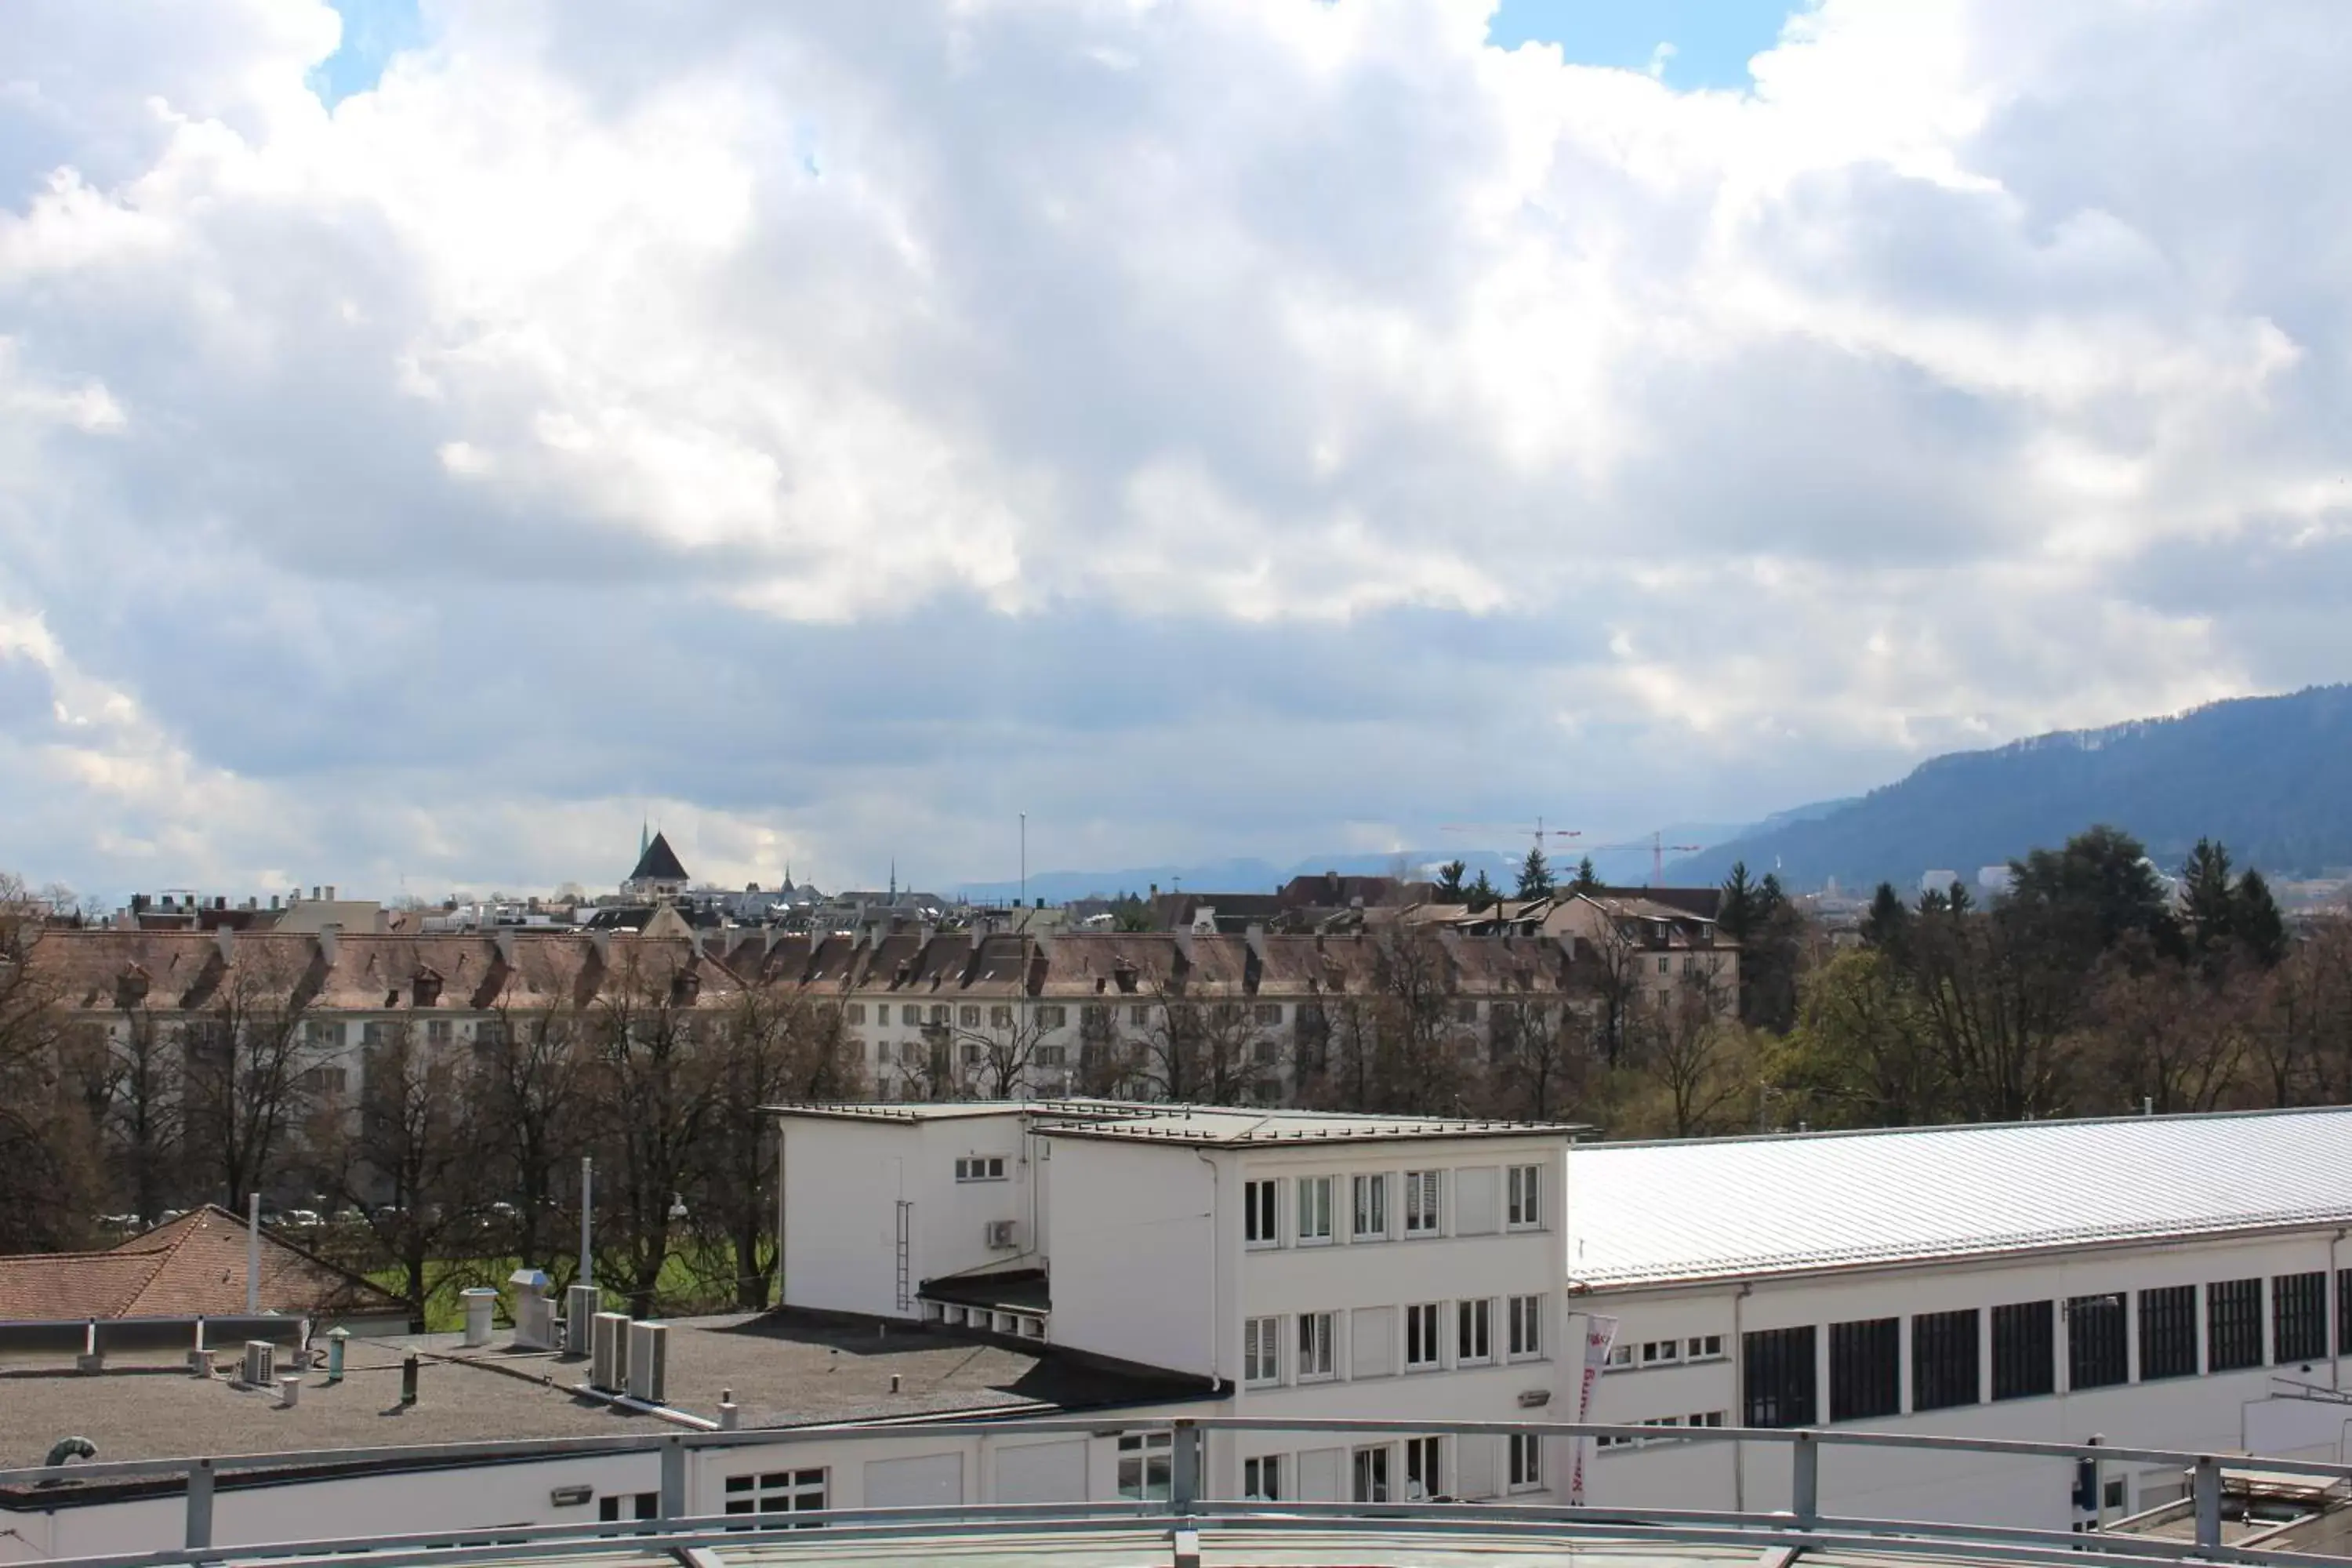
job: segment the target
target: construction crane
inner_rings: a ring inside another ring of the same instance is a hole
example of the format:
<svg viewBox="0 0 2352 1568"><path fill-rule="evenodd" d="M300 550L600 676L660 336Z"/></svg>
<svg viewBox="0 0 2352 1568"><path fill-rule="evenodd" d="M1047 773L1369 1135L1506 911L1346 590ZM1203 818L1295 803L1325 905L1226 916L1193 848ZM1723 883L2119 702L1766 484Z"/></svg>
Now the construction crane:
<svg viewBox="0 0 2352 1568"><path fill-rule="evenodd" d="M1652 886L1663 885L1663 857L1665 852L1696 853L1706 847L1698 844L1664 844L1662 833L1654 833L1647 841L1639 840L1589 847L1594 852L1630 852L1648 848L1653 855L1653 868Z"/></svg>
<svg viewBox="0 0 2352 1568"><path fill-rule="evenodd" d="M1538 816L1532 827L1523 824L1505 825L1491 824L1449 825L1442 827L1440 831L1463 834L1504 834L1531 837L1534 847L1539 851L1545 849L1547 839L1572 839L1581 837L1580 831L1546 828L1543 817Z"/></svg>

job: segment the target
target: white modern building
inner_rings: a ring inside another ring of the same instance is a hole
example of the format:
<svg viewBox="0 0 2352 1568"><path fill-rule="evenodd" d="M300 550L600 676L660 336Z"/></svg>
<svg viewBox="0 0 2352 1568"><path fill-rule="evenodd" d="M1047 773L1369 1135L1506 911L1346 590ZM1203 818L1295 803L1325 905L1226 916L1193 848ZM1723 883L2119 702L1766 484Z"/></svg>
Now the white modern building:
<svg viewBox="0 0 2352 1568"><path fill-rule="evenodd" d="M1573 1142L1570 1127L1077 1102L780 1107L784 1309L769 1318L672 1328L659 1379L631 1394L579 1393L590 1367L525 1345L350 1341L343 1383L306 1368L295 1394L212 1379L0 1367L0 1449L30 1465L66 1434L95 1443L98 1470L194 1452L242 1456L236 1486L202 1502L210 1542L292 1541L418 1523L449 1531L930 1504L1142 1504L1193 1494L1262 1508L1473 1500L1496 1510L1566 1501L1576 1437L1506 1425L1575 1420L1588 1327L1606 1318L1617 1335L1590 1415L1615 1428L1584 1457L1592 1507L1766 1514L1803 1495L1842 1520L1948 1521L2063 1532L2181 1503L2191 1454L2338 1464L2352 1418L2343 1369L2352 1320L2352 1109L1617 1145ZM74 1466L0 1488L0 1563L170 1546L195 1507L166 1488L77 1483ZM1864 1432L2060 1444L2041 1453L1906 1448L1852 1442ZM411 1348L424 1366L420 1398L398 1395ZM2086 1462L2072 1448L2097 1438L2116 1457ZM1208 1424L1193 1470L1184 1422ZM1318 1429L1224 1421L1365 1423ZM528 1450L440 1447L506 1439Z"/></svg>
<svg viewBox="0 0 2352 1568"><path fill-rule="evenodd" d="M783 1300L794 1307L985 1329L1083 1354L1196 1377L1200 1414L1500 1421L1566 1405L1580 1363L1565 1354L1563 1161L1572 1129L1558 1126L1072 1102L1060 1105L782 1108ZM1438 1436L1360 1447L1252 1437L1211 1447L1209 1482L1251 1497L1378 1500L1554 1493L1561 1467L1536 1445Z"/></svg>

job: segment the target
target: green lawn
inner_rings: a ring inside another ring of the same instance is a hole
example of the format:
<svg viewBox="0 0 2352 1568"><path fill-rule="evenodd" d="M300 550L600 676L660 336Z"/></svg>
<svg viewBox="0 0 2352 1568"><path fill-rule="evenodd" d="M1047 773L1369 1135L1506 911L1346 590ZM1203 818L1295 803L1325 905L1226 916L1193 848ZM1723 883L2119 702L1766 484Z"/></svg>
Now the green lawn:
<svg viewBox="0 0 2352 1568"><path fill-rule="evenodd" d="M702 1258L681 1247L666 1260L657 1288L659 1310L679 1316L698 1311L724 1311L733 1309L732 1250ZM481 1284L503 1289L509 1277L522 1262L515 1256L436 1260L427 1267L427 1329L432 1331L456 1331L464 1326L460 1290ZM405 1269L395 1266L364 1269L366 1279L398 1296L405 1292ZM608 1274L601 1279L610 1300L617 1285L615 1279ZM559 1284L569 1277L557 1273Z"/></svg>

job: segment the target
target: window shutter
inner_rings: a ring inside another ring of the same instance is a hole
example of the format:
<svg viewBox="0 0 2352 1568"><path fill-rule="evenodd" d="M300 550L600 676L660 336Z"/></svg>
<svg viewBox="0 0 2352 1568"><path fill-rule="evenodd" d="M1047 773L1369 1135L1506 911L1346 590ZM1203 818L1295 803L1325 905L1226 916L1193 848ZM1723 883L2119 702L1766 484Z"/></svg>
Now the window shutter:
<svg viewBox="0 0 2352 1568"><path fill-rule="evenodd" d="M1499 1171L1495 1167L1464 1169L1455 1173L1455 1202L1454 1234L1464 1236L1495 1234L1499 1228Z"/></svg>
<svg viewBox="0 0 2352 1568"><path fill-rule="evenodd" d="M1349 1364L1352 1376L1362 1377L1388 1375L1395 1371L1395 1309L1390 1307L1359 1308L1351 1313L1349 1338Z"/></svg>

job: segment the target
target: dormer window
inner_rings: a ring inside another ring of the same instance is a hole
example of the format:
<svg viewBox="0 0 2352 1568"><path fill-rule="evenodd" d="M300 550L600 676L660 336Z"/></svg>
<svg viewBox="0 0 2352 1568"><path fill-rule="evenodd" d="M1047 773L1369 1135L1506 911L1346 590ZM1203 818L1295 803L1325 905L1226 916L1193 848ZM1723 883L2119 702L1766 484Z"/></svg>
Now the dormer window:
<svg viewBox="0 0 2352 1568"><path fill-rule="evenodd" d="M437 1005L444 984L443 975L429 966L420 965L412 976L413 1005L421 1008Z"/></svg>

